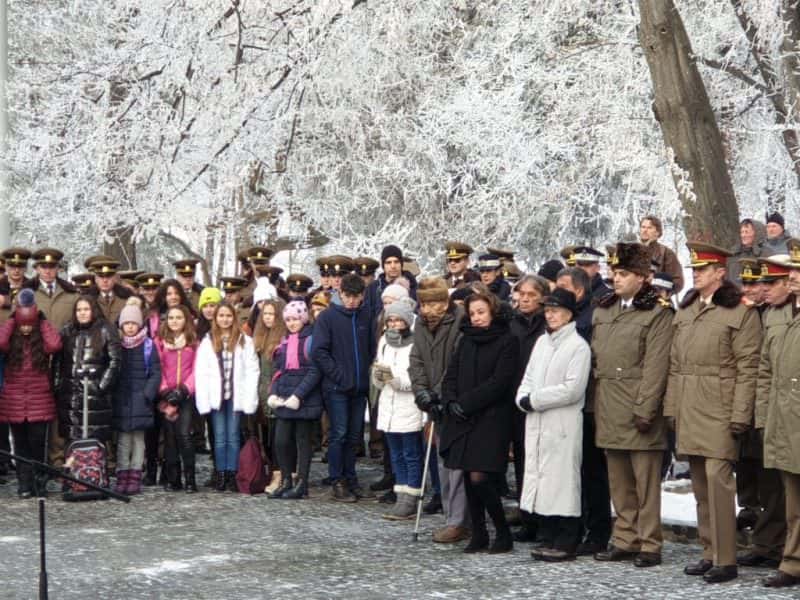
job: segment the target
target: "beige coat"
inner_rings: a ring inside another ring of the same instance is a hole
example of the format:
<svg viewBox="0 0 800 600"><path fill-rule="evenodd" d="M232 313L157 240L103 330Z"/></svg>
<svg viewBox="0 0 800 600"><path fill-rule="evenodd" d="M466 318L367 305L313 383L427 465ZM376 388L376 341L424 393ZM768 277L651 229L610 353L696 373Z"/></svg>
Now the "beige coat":
<svg viewBox="0 0 800 600"><path fill-rule="evenodd" d="M800 474L800 316L793 316L794 297L785 306L768 310L766 317L766 335L759 368L756 420L756 427L764 429L764 467Z"/></svg>
<svg viewBox="0 0 800 600"><path fill-rule="evenodd" d="M60 279L57 280L54 293L51 298L41 286L38 278L34 278L30 287L35 290L35 301L38 307L45 315L48 320L60 331L73 317L74 307L75 303L79 297L76 289L70 284Z"/></svg>
<svg viewBox="0 0 800 600"><path fill-rule="evenodd" d="M594 404L596 427L596 445L601 448L624 450L666 450L666 428L662 413L664 392L666 387L671 343L673 312L668 302L661 300L651 286L647 285L634 297L632 306L623 311L619 297L614 293L600 301L593 314L591 347L593 352ZM647 433L640 433L633 422L636 416L652 421L653 425Z"/></svg>
<svg viewBox="0 0 800 600"><path fill-rule="evenodd" d="M739 455L737 440L730 431L731 422L750 424L753 415L762 331L758 311L741 303L741 294L733 283L727 282L713 295L711 304L701 309L699 296L695 290L688 292L674 320L669 375L664 408L664 415L676 418L678 454L700 456L735 461Z"/></svg>

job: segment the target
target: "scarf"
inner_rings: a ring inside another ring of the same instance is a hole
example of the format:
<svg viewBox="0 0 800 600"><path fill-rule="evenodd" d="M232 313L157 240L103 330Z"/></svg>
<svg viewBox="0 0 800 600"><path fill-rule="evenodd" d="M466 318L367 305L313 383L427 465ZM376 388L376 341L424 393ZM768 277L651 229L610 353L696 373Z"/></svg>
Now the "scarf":
<svg viewBox="0 0 800 600"><path fill-rule="evenodd" d="M384 336L388 345L394 347L402 347L408 345L412 340L410 336L411 330L407 328L402 330L390 329L385 330Z"/></svg>
<svg viewBox="0 0 800 600"><path fill-rule="evenodd" d="M285 370L295 370L300 368L299 359L299 342L300 338L298 333L289 334L286 339L286 361Z"/></svg>
<svg viewBox="0 0 800 600"><path fill-rule="evenodd" d="M172 343L164 341L164 345L167 350L178 350L184 348L186 345L186 340L183 333L176 337L175 337Z"/></svg>
<svg viewBox="0 0 800 600"><path fill-rule="evenodd" d="M135 348L142 344L147 334L146 328L142 327L136 335L132 336L127 336L123 335L122 338L121 343L124 348L129 349Z"/></svg>

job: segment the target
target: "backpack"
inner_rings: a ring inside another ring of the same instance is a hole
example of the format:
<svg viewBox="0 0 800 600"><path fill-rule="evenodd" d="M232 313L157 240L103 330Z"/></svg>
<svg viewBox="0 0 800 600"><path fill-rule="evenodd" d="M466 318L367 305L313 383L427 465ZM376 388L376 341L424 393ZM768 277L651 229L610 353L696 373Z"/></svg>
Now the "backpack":
<svg viewBox="0 0 800 600"><path fill-rule="evenodd" d="M251 495L264 493L265 488L269 480L267 474L264 462L261 455L261 451L257 437L250 437L245 443L240 452L239 457L238 471L236 475L236 480L238 492Z"/></svg>
<svg viewBox="0 0 800 600"><path fill-rule="evenodd" d="M144 341L144 352L145 372L145 376L149 378L151 371L151 366L152 360L151 360L153 349L153 343L152 338L146 337Z"/></svg>

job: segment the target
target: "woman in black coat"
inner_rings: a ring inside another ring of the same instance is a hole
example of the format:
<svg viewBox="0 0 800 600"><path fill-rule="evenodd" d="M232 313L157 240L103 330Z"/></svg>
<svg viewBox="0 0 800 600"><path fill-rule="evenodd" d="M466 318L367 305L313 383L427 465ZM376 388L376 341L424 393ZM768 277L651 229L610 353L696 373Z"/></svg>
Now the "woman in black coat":
<svg viewBox="0 0 800 600"><path fill-rule="evenodd" d="M112 392L121 366L121 347L116 328L109 325L103 317L95 300L85 295L77 300L73 312L73 318L61 331L63 347L56 364L57 390L57 404L62 435L70 441L84 438L82 429L84 397L84 378L88 376L88 436L104 441L110 440L112 420Z"/></svg>
<svg viewBox="0 0 800 600"><path fill-rule="evenodd" d="M488 552L493 553L509 552L514 544L506 521L498 488L490 477L491 473L504 474L507 468L508 450L511 440L519 344L510 332L508 306L500 303L494 294L476 291L465 299L465 309L470 319L462 324L462 335L455 353L451 359L441 387L445 414L441 436L440 451L448 468L464 471L466 493L472 521L472 538L464 551L470 553L486 549L489 545L485 514L489 513L496 530L496 538Z"/></svg>

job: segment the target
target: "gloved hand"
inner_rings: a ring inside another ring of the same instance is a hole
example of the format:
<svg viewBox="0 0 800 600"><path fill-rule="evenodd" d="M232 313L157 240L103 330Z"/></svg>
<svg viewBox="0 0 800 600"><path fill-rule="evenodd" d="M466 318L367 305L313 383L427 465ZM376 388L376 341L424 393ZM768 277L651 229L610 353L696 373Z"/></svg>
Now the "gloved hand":
<svg viewBox="0 0 800 600"><path fill-rule="evenodd" d="M731 433L735 436L741 435L746 432L750 428L750 424L746 423L735 422L731 422L729 426Z"/></svg>
<svg viewBox="0 0 800 600"><path fill-rule="evenodd" d="M534 412L534 409L531 404L529 394L519 399L518 403L521 408L527 412Z"/></svg>
<svg viewBox="0 0 800 600"><path fill-rule="evenodd" d="M284 406L286 401L274 394L269 396L267 403L268 406L273 409Z"/></svg>
<svg viewBox="0 0 800 600"><path fill-rule="evenodd" d="M669 417L665 417L665 421L667 426L670 431L675 431L676 427L675 417L667 416Z"/></svg>
<svg viewBox="0 0 800 600"><path fill-rule="evenodd" d="M639 433L647 433L651 429L653 424L651 420L645 419L635 414L634 419L634 424L636 428Z"/></svg>
<svg viewBox="0 0 800 600"><path fill-rule="evenodd" d="M462 421L466 421L468 418L464 411L462 406L456 401L451 401L447 406L448 413L452 416L458 420Z"/></svg>
<svg viewBox="0 0 800 600"><path fill-rule="evenodd" d="M442 422L445 412L443 406L437 403L431 405L428 412L431 418L435 423L439 424Z"/></svg>
<svg viewBox="0 0 800 600"><path fill-rule="evenodd" d="M423 389L416 392L414 396L414 400L416 405L418 409L424 412L430 412L431 407L433 403L432 393L428 390Z"/></svg>
<svg viewBox="0 0 800 600"><path fill-rule="evenodd" d="M293 394L289 398L285 400L283 406L291 410L298 410L300 406L300 400L297 396Z"/></svg>

